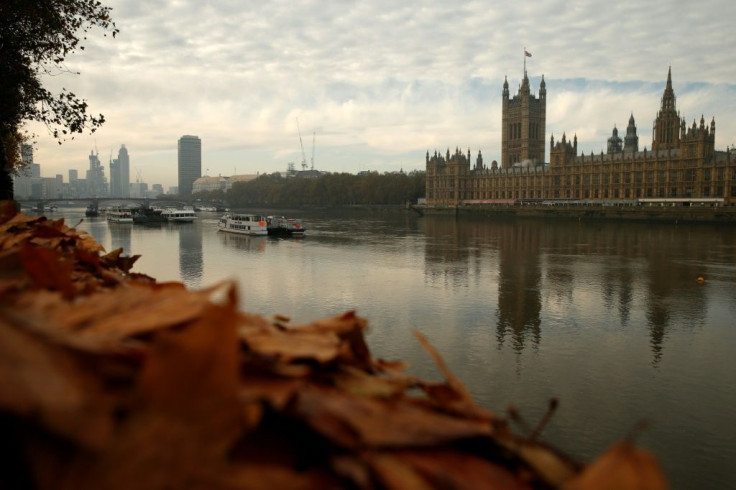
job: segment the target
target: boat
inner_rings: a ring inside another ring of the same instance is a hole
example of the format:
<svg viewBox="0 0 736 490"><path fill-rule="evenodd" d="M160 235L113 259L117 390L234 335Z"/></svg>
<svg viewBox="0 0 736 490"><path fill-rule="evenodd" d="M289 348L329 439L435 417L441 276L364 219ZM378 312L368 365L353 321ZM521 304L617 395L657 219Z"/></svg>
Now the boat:
<svg viewBox="0 0 736 490"><path fill-rule="evenodd" d="M196 215L193 208L184 209L180 208L166 208L160 213L166 220L170 222L177 222L181 223L186 222L192 222L196 219Z"/></svg>
<svg viewBox="0 0 736 490"><path fill-rule="evenodd" d="M137 224L154 224L163 223L167 221L166 217L162 215L162 210L158 209L150 208L137 210L137 212L133 214L133 222Z"/></svg>
<svg viewBox="0 0 736 490"><path fill-rule="evenodd" d="M289 218L282 216L267 216L267 225L268 235L275 236L303 236L306 231L306 228L301 219Z"/></svg>
<svg viewBox="0 0 736 490"><path fill-rule="evenodd" d="M218 230L231 233L246 235L267 235L268 231L266 218L264 216L252 214L227 213L220 218L218 222Z"/></svg>
<svg viewBox="0 0 736 490"><path fill-rule="evenodd" d="M117 208L109 208L106 213L107 220L111 222L124 223L132 223L133 221L131 209L120 207Z"/></svg>
<svg viewBox="0 0 736 490"><path fill-rule="evenodd" d="M90 204L86 207L85 212L85 216L88 217L96 217L99 215L99 211L97 206L93 204Z"/></svg>

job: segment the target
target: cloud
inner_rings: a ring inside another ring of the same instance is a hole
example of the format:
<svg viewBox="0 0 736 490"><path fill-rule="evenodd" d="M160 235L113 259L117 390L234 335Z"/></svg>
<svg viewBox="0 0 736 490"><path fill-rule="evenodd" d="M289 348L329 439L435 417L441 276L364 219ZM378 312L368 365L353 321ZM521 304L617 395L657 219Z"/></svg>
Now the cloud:
<svg viewBox="0 0 736 490"><path fill-rule="evenodd" d="M724 0L649 2L573 2L558 0L500 6L486 1L349 2L283 1L264 2L169 0L139 2L109 1L120 33L115 40L91 31L85 49L68 58L66 66L80 76L57 76L46 81L50 87L66 86L89 101L91 111L105 113L107 124L93 136L81 136L59 147L38 125L37 159L45 176L86 167L86 156L96 143L103 156L125 143L131 155L131 166L142 168L148 182L176 185L176 142L182 134L198 134L203 140L203 168L221 174L284 171L288 162L302 162L296 121L298 117L307 154L311 153L311 136L314 132L316 169L353 172L370 168L389 170L424 168L424 152L452 148L482 150L487 161L500 158L501 88L506 75L513 93L521 79L524 60L535 91L543 73L547 84L547 135L577 134L581 151L602 151L615 123L622 130L633 112L639 129L640 147L651 145L651 129L670 65L679 109L685 118L715 117L717 125L716 146L722 148L735 142L736 128L732 71L736 56L726 43L736 6ZM534 57L523 58L524 46Z"/></svg>

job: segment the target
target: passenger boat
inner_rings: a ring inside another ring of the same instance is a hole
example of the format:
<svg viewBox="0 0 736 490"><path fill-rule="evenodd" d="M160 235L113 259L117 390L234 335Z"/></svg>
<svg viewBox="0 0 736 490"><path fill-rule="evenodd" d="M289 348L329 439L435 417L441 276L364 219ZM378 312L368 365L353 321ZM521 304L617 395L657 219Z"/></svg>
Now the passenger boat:
<svg viewBox="0 0 736 490"><path fill-rule="evenodd" d="M266 218L264 216L252 214L243 214L229 213L222 216L218 222L218 230L226 232L247 235L267 235L268 231Z"/></svg>
<svg viewBox="0 0 736 490"><path fill-rule="evenodd" d="M172 222L192 222L196 219L196 215L193 209L167 208L161 212L162 217L163 215L167 221Z"/></svg>
<svg viewBox="0 0 736 490"><path fill-rule="evenodd" d="M133 222L131 210L127 208L117 207L119 208L111 208L106 211L107 220L111 222L124 223L131 223Z"/></svg>
<svg viewBox="0 0 736 490"><path fill-rule="evenodd" d="M267 223L268 235L275 236L303 236L306 231L306 228L301 219L287 218L283 216L267 216Z"/></svg>

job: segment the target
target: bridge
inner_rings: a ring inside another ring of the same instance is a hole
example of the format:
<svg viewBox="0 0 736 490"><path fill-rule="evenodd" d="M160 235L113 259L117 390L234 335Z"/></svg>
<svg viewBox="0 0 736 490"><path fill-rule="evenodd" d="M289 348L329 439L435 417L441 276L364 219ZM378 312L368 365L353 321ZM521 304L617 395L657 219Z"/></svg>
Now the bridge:
<svg viewBox="0 0 736 490"><path fill-rule="evenodd" d="M85 207L89 205L93 205L98 208L103 207L128 207L147 208L153 205L170 206L189 206L194 207L200 205L217 206L217 204L200 201L163 200L159 199L142 198L89 197L91 198L68 198L46 199L16 199L22 208L34 209L34 211L43 211L53 205L62 205L76 207Z"/></svg>

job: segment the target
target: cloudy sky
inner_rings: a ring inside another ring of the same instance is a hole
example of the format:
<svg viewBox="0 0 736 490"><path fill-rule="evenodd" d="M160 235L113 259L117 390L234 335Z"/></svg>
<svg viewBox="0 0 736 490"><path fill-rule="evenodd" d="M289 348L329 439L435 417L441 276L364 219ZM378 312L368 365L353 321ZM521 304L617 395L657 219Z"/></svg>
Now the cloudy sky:
<svg viewBox="0 0 736 490"><path fill-rule="evenodd" d="M392 0L340 1L326 0L253 1L241 0L105 0L121 33L114 39L92 30L83 50L67 59L66 68L81 75L56 75L45 80L48 87L67 87L87 100L93 113L103 113L108 121L96 134L79 136L59 146L42 126L28 126L36 135L35 161L41 164L42 176L65 175L71 167L85 173L89 152L96 147L105 166L124 143L131 157L131 179L171 186L177 183L177 139L187 133L202 138L202 172L211 175L251 174L286 170L289 161L300 169L303 160L297 126L298 119L307 164L317 169L334 172L423 170L426 150L482 150L486 163L500 159L501 90L505 76L514 94L523 75L524 46L533 56L527 59L527 71L535 93L543 74L547 85L547 135L578 134L579 151L600 153L615 124L624 130L631 112L636 119L641 146L651 147L651 131L670 65L678 109L687 121L716 118L716 149L736 144L736 52L733 48L736 2L725 0L598 1L552 0L505 2L444 0L403 2Z"/></svg>

